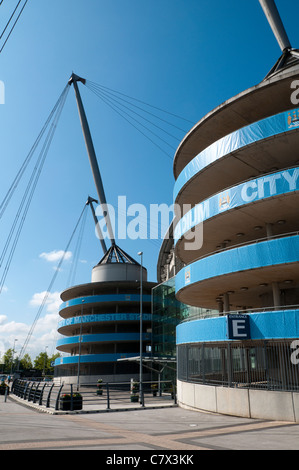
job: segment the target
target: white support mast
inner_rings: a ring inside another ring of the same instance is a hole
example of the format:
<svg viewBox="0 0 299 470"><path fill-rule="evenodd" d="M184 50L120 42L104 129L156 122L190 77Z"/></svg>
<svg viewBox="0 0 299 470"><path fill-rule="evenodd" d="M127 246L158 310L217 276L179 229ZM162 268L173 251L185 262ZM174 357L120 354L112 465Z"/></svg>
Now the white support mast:
<svg viewBox="0 0 299 470"><path fill-rule="evenodd" d="M108 231L112 246L116 245L108 209L107 211L107 204L104 189L100 172L91 135L88 123L83 105L78 86L78 80L84 84L85 84L86 80L80 77L73 73L69 81L70 86L73 84L75 92L78 109L82 128L86 146L92 171L96 188L98 194L99 200L103 208L103 212Z"/></svg>

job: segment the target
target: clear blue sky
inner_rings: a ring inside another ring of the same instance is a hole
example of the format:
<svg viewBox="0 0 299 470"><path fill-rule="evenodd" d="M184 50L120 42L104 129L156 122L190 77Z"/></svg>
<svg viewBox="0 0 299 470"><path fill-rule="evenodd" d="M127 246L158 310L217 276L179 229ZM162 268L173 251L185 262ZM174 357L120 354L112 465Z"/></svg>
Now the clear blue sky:
<svg viewBox="0 0 299 470"><path fill-rule="evenodd" d="M5 85L5 105L0 105L0 201L4 195L35 140L42 126L73 71L87 79L186 118L195 123L208 112L229 98L261 81L280 56L280 50L257 0L113 0L53 0L49 1L29 0L22 16L0 56L0 79ZM0 354L4 353L17 339L16 352L20 350L38 311L38 301L51 282L57 263L48 261L40 254L64 250L88 195L97 198L80 126L73 88L71 88L27 217L0 299ZM127 197L128 204L139 203L148 208L151 203L171 205L173 186L172 160L176 147L186 132L173 130L177 140L166 138L173 148L163 146L169 155L165 154L108 107L88 89L79 85L91 129L108 202L116 206L118 195ZM46 305L27 351L33 358L47 345L49 354L55 351L53 336L57 322L58 293L65 289L72 259L64 263L51 292L50 303ZM92 218L88 211L75 284L89 282L92 268L102 256L100 242L95 238ZM143 251L149 280L156 281L156 264L161 240L120 240L119 245L132 256L138 259L137 252ZM298 19L299 3L288 0L276 0L293 47L299 47ZM0 241L4 244L20 200L20 191L1 220ZM16 1L5 0L0 7L0 25L2 30ZM193 125L182 120L179 125L187 132ZM74 252L74 243L69 249Z"/></svg>

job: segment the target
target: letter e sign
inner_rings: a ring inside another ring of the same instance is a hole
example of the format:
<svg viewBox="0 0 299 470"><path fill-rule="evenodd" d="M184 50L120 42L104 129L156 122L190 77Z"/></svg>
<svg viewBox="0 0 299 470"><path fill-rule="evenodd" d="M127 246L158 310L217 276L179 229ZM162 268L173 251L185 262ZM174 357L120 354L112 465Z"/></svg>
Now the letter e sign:
<svg viewBox="0 0 299 470"><path fill-rule="evenodd" d="M250 339L250 328L249 315L228 314L227 317L227 333L228 339L239 340L245 340Z"/></svg>

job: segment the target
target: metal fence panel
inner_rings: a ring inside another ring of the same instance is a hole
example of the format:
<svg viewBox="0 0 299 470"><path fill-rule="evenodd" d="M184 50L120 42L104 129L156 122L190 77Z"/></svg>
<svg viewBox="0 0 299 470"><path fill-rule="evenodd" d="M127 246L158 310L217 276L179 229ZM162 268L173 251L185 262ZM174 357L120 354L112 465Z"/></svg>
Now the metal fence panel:
<svg viewBox="0 0 299 470"><path fill-rule="evenodd" d="M177 349L178 375L179 380L205 384L218 385L232 387L242 387L258 389L293 391L299 391L299 365L294 364L291 360L292 348L290 339L280 341L265 341L255 342L251 341L237 342L228 342L215 345L214 343L204 343L179 345Z"/></svg>

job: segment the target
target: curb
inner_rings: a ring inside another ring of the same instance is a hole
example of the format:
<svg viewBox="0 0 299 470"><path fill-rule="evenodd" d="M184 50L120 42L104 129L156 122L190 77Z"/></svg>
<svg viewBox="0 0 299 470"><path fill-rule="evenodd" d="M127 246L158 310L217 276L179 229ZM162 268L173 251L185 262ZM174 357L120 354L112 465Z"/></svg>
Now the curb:
<svg viewBox="0 0 299 470"><path fill-rule="evenodd" d="M84 410L64 411L56 410L48 408L43 405L39 405L31 402L26 401L16 396L10 395L9 399L23 406L33 409L38 412L45 413L53 415L81 414L87 414L104 413L126 411L135 411L151 409L173 408L178 406L177 404L161 405L155 405L140 407L142 406L136 407L126 407L110 409L94 410Z"/></svg>

